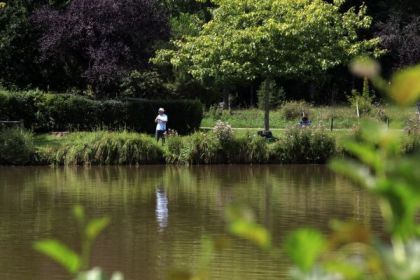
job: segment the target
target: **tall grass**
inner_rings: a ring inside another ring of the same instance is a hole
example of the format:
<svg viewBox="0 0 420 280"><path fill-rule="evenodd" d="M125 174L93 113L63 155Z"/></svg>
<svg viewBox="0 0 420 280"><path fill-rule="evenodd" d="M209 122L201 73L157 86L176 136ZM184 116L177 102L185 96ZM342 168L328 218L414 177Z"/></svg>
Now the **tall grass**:
<svg viewBox="0 0 420 280"><path fill-rule="evenodd" d="M35 148L33 140L33 135L29 132L19 128L9 128L7 129L0 129L0 164L7 165L23 165L31 163L34 159L35 155Z"/></svg>
<svg viewBox="0 0 420 280"><path fill-rule="evenodd" d="M108 132L100 131L91 133L83 132L72 133L64 137L60 145L44 148L41 152L45 161L53 164L62 165L84 165L88 164L97 165L112 165L116 164L125 165L164 163L163 148L157 144L153 138L145 135L127 132Z"/></svg>
<svg viewBox="0 0 420 280"><path fill-rule="evenodd" d="M271 146L270 157L271 162L276 163L299 163L297 164L306 163L326 163L328 159L335 155L337 152L336 142L334 137L328 134L321 129L311 129L289 128L280 140Z"/></svg>
<svg viewBox="0 0 420 280"><path fill-rule="evenodd" d="M263 138L255 134L249 133L238 135L233 134L228 137L222 137L213 131L205 133L200 132L187 136L176 136L167 138L166 145L160 145L151 136L129 132L108 132L104 131L71 133L62 137L48 135L36 136L34 148L31 134L17 131L9 132L7 145L3 139L0 145L1 152L0 159L3 164L43 164L66 165L130 165L166 163L171 164L215 164L226 163L230 164L271 163L325 163L329 157L336 153L335 137L331 134L317 129L304 129L294 128L284 132L276 143L269 143Z"/></svg>
<svg viewBox="0 0 420 280"><path fill-rule="evenodd" d="M330 136L325 131L314 129L290 129L282 136L278 142L272 143L265 142L265 139L256 135L248 134L238 137L234 137L220 141L213 132L204 133L200 132L184 138L176 137L168 139L167 143L166 160L168 163L195 164L203 164L226 163L237 164L248 163L325 163L330 157L336 153L336 146L334 137Z"/></svg>

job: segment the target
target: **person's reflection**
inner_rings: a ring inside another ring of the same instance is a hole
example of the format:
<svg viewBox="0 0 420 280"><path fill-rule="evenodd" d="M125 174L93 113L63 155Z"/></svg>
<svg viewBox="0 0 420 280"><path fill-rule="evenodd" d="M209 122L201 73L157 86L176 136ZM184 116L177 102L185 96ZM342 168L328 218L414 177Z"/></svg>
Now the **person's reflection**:
<svg viewBox="0 0 420 280"><path fill-rule="evenodd" d="M168 223L168 201L166 193L163 187L164 186L158 186L156 189L156 218L159 228L159 230L163 230L167 227Z"/></svg>

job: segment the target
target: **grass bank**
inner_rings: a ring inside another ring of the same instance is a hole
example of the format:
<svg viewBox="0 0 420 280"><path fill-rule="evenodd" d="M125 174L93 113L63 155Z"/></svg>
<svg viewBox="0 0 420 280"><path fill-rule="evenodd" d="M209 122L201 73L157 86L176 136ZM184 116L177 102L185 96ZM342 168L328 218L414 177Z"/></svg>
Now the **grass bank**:
<svg viewBox="0 0 420 280"><path fill-rule="evenodd" d="M337 153L335 136L325 131L310 129L292 129L280 135L278 141L271 143L251 132L245 132L237 135L233 133L227 137L222 137L212 131L204 132L198 132L188 136L176 136L168 138L164 146L157 144L154 138L147 135L129 132L80 132L70 133L60 137L49 134L36 135L33 139L35 156L30 164L79 165L114 165L159 164L163 163L172 164L219 164L230 163L234 164L269 163L325 163L328 158Z"/></svg>
<svg viewBox="0 0 420 280"><path fill-rule="evenodd" d="M154 164L286 164L292 163L305 164L324 164L333 156L342 154L341 142L354 131L331 131L320 129L307 129L291 128L273 133L278 139L273 142L268 142L263 138L256 135L255 131L243 131L239 133L222 127L219 131L202 131L186 136L173 136L168 138L165 145L157 144L153 136L131 132L110 132L106 131L88 132L74 132L60 136L48 134L33 135L29 132L18 129L4 130L0 131L0 164L7 165L131 165ZM411 152L418 147L419 140L410 138L405 147L405 152Z"/></svg>
<svg viewBox="0 0 420 280"><path fill-rule="evenodd" d="M315 107L307 105L309 106L303 109L309 116L314 125L321 126L328 128L330 127L332 116L334 119L334 129L350 129L357 125L363 119L379 119L385 121L388 117L390 128L399 129L404 128L407 122L416 112L416 107L403 109L391 106L382 108L375 108L368 114L359 119L356 114L355 110L349 106L321 106ZM264 112L259 109L246 109L234 110L230 112L221 110L211 109L205 113L201 126L204 127L213 127L219 119L228 123L235 128L263 128ZM270 126L274 129L283 129L295 125L299 122L302 108L297 105L292 107L285 107L270 111Z"/></svg>

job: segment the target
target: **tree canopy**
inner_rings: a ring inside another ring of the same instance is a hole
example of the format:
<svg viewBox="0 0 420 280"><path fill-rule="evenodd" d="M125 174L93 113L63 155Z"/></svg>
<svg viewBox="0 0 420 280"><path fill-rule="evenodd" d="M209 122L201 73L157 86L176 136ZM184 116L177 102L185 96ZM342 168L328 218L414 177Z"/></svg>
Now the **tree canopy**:
<svg viewBox="0 0 420 280"><path fill-rule="evenodd" d="M271 77L307 77L314 73L318 73L346 62L352 57L365 53L378 54L378 39L361 40L358 35L358 30L370 28L371 18L366 15L366 7L362 6L357 10L353 7L341 13L342 1L335 1L331 4L321 0L246 0L214 0L218 7L214 10L213 17L196 36L185 36L181 39L173 41L174 49L160 50L154 59L156 63L170 62L176 69L186 72L206 84L225 85Z"/></svg>
<svg viewBox="0 0 420 280"><path fill-rule="evenodd" d="M147 64L153 50L153 44L158 40L165 40L169 38L169 27L168 16L164 8L157 1L143 0L73 0L63 9L57 10L48 5L36 11L33 17L33 21L42 33L39 42L41 58L56 66L60 66L64 71L63 75L81 87L92 86L95 93L105 93L115 89L119 80L130 71L139 68L144 68Z"/></svg>

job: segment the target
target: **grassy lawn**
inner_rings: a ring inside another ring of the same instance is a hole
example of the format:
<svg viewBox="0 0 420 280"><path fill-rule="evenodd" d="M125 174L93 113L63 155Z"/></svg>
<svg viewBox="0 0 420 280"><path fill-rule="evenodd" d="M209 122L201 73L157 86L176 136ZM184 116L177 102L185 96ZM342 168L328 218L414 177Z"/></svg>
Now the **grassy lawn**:
<svg viewBox="0 0 420 280"><path fill-rule="evenodd" d="M312 107L309 113L309 117L314 125L321 126L330 127L331 117L334 116L334 128L341 129L349 129L358 124L359 121L353 109L347 106L338 106L334 107L328 106L321 106L319 107ZM220 114L216 115L206 112L202 123L202 127L213 127L218 120L221 120L229 123L234 128L262 128L263 124L264 114L262 110L256 109L246 109L244 110L233 110L230 114L226 111ZM403 129L409 117L414 115L416 111L414 107L401 110L400 108L392 107L386 107L385 111L390 120L390 128ZM279 110L272 110L270 114L270 126L274 129L281 129L295 125L299 122L299 118L292 120L286 120L282 110L278 109ZM378 112L372 112L368 118L377 118Z"/></svg>

